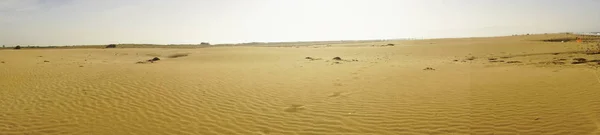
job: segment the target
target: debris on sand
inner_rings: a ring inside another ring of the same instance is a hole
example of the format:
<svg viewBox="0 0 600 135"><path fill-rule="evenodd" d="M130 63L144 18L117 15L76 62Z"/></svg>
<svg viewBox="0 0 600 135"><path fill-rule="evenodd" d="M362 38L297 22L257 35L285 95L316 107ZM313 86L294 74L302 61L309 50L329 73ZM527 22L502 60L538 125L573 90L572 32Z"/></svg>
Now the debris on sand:
<svg viewBox="0 0 600 135"><path fill-rule="evenodd" d="M600 54L600 50L599 52L591 52L585 53L588 55L596 55Z"/></svg>
<svg viewBox="0 0 600 135"><path fill-rule="evenodd" d="M422 69L425 70L434 70L436 69L429 67L424 68L426 69Z"/></svg>
<svg viewBox="0 0 600 135"><path fill-rule="evenodd" d="M139 61L135 63L138 64L144 64L150 62L151 63L155 63L153 62L158 61L161 59L157 57L152 58L154 59L150 59L146 61Z"/></svg>
<svg viewBox="0 0 600 135"><path fill-rule="evenodd" d="M339 57L334 57L333 60L337 60L341 61L343 59Z"/></svg>
<svg viewBox="0 0 600 135"><path fill-rule="evenodd" d="M523 63L520 61L508 61L505 63Z"/></svg>
<svg viewBox="0 0 600 135"><path fill-rule="evenodd" d="M21 49L21 47L19 46L17 46L13 49Z"/></svg>
<svg viewBox="0 0 600 135"><path fill-rule="evenodd" d="M340 62L334 62L331 64L343 64Z"/></svg>
<svg viewBox="0 0 600 135"><path fill-rule="evenodd" d="M475 60L477 58L472 56L470 57L469 57L465 60Z"/></svg>
<svg viewBox="0 0 600 135"><path fill-rule="evenodd" d="M5 63L5 61L0 61L0 63Z"/></svg>
<svg viewBox="0 0 600 135"><path fill-rule="evenodd" d="M337 61L350 62L357 62L360 60L357 59L345 60L340 57L335 57L331 60ZM335 62L332 64L342 64L339 62ZM329 60L325 61L328 62L329 62Z"/></svg>
<svg viewBox="0 0 600 135"><path fill-rule="evenodd" d="M492 60L488 62L493 62L491 63L496 62L506 62L503 60Z"/></svg>
<svg viewBox="0 0 600 135"><path fill-rule="evenodd" d="M395 44L394 44L389 43L389 44L383 46L395 46Z"/></svg>
<svg viewBox="0 0 600 135"><path fill-rule="evenodd" d="M554 65L562 65L566 64L566 63L562 61L555 60L553 61L539 62L539 64L543 64Z"/></svg>
<svg viewBox="0 0 600 135"><path fill-rule="evenodd" d="M85 67L81 65L80 65L79 67Z"/></svg>
<svg viewBox="0 0 600 135"><path fill-rule="evenodd" d="M317 58L309 57L306 57L304 58L312 61L313 60L321 60L321 58Z"/></svg>
<svg viewBox="0 0 600 135"><path fill-rule="evenodd" d="M45 60L43 61L45 62L49 62L51 61Z"/></svg>
<svg viewBox="0 0 600 135"><path fill-rule="evenodd" d="M497 60L497 58L488 58L488 60L492 61Z"/></svg>
<svg viewBox="0 0 600 135"><path fill-rule="evenodd" d="M589 62L586 60L588 59L582 58L574 58L573 60L575 61L570 64L581 64Z"/></svg>
<svg viewBox="0 0 600 135"><path fill-rule="evenodd" d="M453 60L454 62L458 62L460 60Z"/></svg>
<svg viewBox="0 0 600 135"><path fill-rule="evenodd" d="M189 55L190 54L184 53L180 53L179 54L175 54L168 56L170 58L174 58L185 57Z"/></svg>
<svg viewBox="0 0 600 135"><path fill-rule="evenodd" d="M584 58L575 58L572 60L579 62L585 62L588 60Z"/></svg>

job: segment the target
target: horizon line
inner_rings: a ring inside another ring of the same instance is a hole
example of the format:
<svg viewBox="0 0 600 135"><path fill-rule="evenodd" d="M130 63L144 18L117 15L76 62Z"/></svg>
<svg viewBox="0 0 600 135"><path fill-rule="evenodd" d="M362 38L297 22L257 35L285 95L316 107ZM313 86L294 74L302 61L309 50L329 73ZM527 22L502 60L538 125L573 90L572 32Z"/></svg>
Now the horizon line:
<svg viewBox="0 0 600 135"><path fill-rule="evenodd" d="M81 44L59 45L2 45L2 47L14 47L18 46L25 47L25 46L29 47L33 46L34 47L57 47L80 46L99 46L115 44L116 45L156 45L160 46L169 45L192 46L197 45L215 46L224 45L238 45L261 44L267 44L290 43L300 43L323 42L350 42L373 41L388 41L411 40L422 40L441 39L445 39L468 38L475 38L498 37L502 37L524 35L531 35L550 34L554 34L569 33L579 35L600 35L600 32L558 32L554 33L537 33L515 34L510 35L488 36L468 36L446 37L439 37L427 38L423 37L419 38L401 38L379 39L362 39L340 40L315 40L293 41L271 41L273 42L265 41L242 42L234 43L226 43L210 44L210 42L201 42L197 44L193 44L189 43L185 44L168 44L146 43L120 43L98 44ZM207 43L209 44L202 44Z"/></svg>

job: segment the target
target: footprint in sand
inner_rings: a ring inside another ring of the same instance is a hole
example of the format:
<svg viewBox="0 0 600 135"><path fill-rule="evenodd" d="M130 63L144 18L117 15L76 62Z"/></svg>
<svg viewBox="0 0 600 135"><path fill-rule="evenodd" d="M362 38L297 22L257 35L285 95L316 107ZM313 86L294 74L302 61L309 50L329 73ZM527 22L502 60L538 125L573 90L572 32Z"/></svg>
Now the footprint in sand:
<svg viewBox="0 0 600 135"><path fill-rule="evenodd" d="M286 112L297 112L303 110L305 110L306 109L304 105L291 104L293 105L290 106L283 110Z"/></svg>
<svg viewBox="0 0 600 135"><path fill-rule="evenodd" d="M266 129L261 129L259 133L262 135L266 135L271 133L271 131L269 129L265 128Z"/></svg>
<svg viewBox="0 0 600 135"><path fill-rule="evenodd" d="M339 92L334 92L327 97L333 98L340 97L348 98L351 95L359 92L361 91L348 91L344 92L338 91Z"/></svg>
<svg viewBox="0 0 600 135"><path fill-rule="evenodd" d="M335 92L330 95L327 97L337 97L341 96L342 92Z"/></svg>

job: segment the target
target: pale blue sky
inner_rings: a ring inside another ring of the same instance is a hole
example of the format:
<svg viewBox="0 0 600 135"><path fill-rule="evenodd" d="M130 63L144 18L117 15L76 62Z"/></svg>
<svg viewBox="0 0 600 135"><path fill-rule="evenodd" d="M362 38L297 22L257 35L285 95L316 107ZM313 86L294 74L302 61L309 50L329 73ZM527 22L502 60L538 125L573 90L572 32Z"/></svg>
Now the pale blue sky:
<svg viewBox="0 0 600 135"><path fill-rule="evenodd" d="M527 33L574 32L583 32L600 31L600 0L0 0L0 44L9 45L69 45L123 43L149 43L166 44L189 43L196 44L201 42L222 43L291 41L380 39L401 38L427 38L506 35Z"/></svg>

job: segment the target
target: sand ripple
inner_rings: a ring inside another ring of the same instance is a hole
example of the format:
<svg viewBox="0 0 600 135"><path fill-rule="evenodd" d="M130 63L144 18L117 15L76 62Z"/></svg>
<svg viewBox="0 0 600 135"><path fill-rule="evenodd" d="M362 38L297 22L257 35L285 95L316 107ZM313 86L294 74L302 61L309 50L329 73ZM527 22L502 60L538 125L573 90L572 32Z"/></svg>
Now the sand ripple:
<svg viewBox="0 0 600 135"><path fill-rule="evenodd" d="M60 61L61 52L55 52L50 63L36 64L0 65L0 134L227 134L249 135L254 134L381 134L385 135L394 134L599 134L600 85L593 81L592 75L582 77L580 69L566 69L558 73L551 69L541 69L534 67L489 67L470 65L446 65L438 63L420 64L418 57L403 62L408 56L391 53L368 52L357 57L360 61L334 65L321 61L305 61L303 53L313 52L315 57L329 57L327 51L311 50L289 51L274 48L256 49L264 52L259 54L245 50L252 48L224 49L191 50L189 56L175 59L167 59L151 64L132 64L139 59L145 59L145 55L124 54L123 50L110 50L115 52L107 52L103 50L81 50L77 52L67 51L71 59ZM88 55L95 56L84 68L69 64ZM140 54L173 54L177 51L141 50ZM363 51L344 48L346 54L356 54ZM435 66L436 71L422 71L426 66ZM24 63L37 61L36 56L22 61Z"/></svg>

